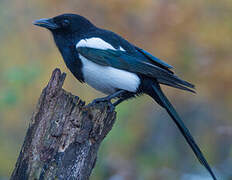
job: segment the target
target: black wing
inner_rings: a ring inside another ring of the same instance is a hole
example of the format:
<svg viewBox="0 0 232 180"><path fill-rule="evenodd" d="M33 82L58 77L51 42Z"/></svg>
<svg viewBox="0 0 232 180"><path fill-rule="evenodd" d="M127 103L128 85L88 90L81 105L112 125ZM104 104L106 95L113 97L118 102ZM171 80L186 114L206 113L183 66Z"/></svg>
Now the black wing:
<svg viewBox="0 0 232 180"><path fill-rule="evenodd" d="M194 88L194 85L179 78L175 75L174 75L172 71L171 71L167 69L172 67L160 60L154 59L154 57L149 54L143 55L144 56L137 54L139 53L135 53L132 55L130 54L125 51L117 50L113 50L109 49L105 50L93 48L85 47L78 47L77 50L79 54L97 64L104 66L110 66L115 68L124 70L138 74L144 75L148 77L155 78L156 78L159 83L167 85L192 92L194 92L193 90L188 88ZM148 57L146 59L146 56L150 56Z"/></svg>

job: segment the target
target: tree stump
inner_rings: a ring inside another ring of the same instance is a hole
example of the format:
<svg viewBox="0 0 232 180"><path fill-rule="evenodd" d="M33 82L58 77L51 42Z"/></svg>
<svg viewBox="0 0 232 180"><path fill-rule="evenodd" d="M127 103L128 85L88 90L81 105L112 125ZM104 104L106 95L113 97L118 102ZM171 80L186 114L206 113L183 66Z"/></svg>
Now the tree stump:
<svg viewBox="0 0 232 180"><path fill-rule="evenodd" d="M62 89L66 74L61 72L59 69L55 69L49 82L42 92L36 109L32 116L28 130L19 156L14 170L11 177L11 180L42 180L46 179L85 180L89 179L89 177L95 164L99 147L102 141L112 128L116 118L116 112L109 107L107 103L99 103L88 106L84 106L85 103L78 97Z"/></svg>

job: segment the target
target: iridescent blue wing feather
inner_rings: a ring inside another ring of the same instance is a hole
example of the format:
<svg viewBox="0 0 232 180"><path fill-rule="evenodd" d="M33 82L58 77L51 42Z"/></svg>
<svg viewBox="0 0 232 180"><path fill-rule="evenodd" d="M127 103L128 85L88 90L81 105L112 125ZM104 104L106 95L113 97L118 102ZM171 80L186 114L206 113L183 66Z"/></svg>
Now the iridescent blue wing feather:
<svg viewBox="0 0 232 180"><path fill-rule="evenodd" d="M166 69L172 69L173 67L165 62L159 59L148 52L140 48L136 47L135 47L137 50L145 56L147 57L147 59L151 60L151 62Z"/></svg>

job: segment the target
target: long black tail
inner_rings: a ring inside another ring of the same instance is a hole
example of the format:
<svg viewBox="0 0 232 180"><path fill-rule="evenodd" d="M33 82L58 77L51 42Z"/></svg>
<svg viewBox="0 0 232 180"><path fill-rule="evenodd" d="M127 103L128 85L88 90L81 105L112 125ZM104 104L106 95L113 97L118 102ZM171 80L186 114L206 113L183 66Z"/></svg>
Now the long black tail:
<svg viewBox="0 0 232 180"><path fill-rule="evenodd" d="M203 166L208 170L214 180L216 180L216 178L208 163L204 157L200 149L196 143L195 142L192 136L189 131L184 124L176 111L167 98L162 91L158 82L153 82L152 84L152 88L149 88L148 94L159 104L164 108L165 108L168 113L174 121L175 123L190 146L198 159Z"/></svg>

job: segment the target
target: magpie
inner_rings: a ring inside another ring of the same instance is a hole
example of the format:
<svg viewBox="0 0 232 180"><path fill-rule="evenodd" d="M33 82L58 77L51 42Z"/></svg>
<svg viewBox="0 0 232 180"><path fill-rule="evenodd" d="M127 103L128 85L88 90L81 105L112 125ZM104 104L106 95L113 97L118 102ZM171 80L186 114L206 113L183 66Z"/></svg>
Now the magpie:
<svg viewBox="0 0 232 180"><path fill-rule="evenodd" d="M210 167L186 126L185 126L180 117L161 89L160 84L165 85L183 90L189 91L194 93L194 85L188 82L183 80L176 76L172 70L172 66L159 59L148 52L134 45L115 33L108 30L102 29L97 27L87 19L79 15L73 14L63 14L52 18L40 19L33 22L33 24L47 29L52 33L55 43L61 54L67 67L77 79L82 83L86 83L101 92L108 95L106 97L95 99L93 103L104 101L109 102L113 107L126 100L135 97L139 95L146 94L153 98L160 106L164 108L171 117L192 149L199 161L208 171L214 180L216 180L216 177ZM118 99L112 105L111 100L114 99Z"/></svg>

